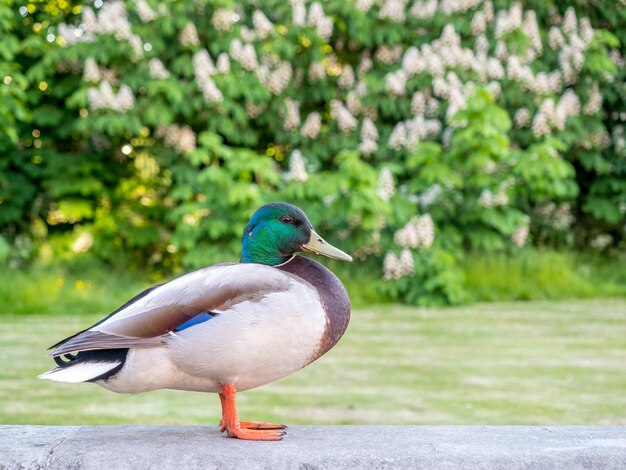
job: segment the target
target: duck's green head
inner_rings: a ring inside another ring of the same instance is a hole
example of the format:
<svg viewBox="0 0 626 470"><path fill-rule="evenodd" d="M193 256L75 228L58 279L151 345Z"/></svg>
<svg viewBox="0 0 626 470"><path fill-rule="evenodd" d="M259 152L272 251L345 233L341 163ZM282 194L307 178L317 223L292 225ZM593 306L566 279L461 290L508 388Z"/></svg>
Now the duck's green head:
<svg viewBox="0 0 626 470"><path fill-rule="evenodd" d="M242 263L257 263L275 266L285 262L292 256L299 252L315 253L339 260L353 261L349 255L327 243L313 228L305 213L297 207L287 203L272 203L263 206L256 211L245 228L242 243Z"/></svg>

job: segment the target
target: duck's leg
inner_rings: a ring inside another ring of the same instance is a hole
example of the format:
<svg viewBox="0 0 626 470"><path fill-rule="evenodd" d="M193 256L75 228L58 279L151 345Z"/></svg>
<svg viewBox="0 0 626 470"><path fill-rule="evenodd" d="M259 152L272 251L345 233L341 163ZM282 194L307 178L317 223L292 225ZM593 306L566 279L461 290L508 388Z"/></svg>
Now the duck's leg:
<svg viewBox="0 0 626 470"><path fill-rule="evenodd" d="M287 428L287 426L282 424L277 424L266 422L240 421L240 427L245 429L258 430L283 430ZM225 397L224 393L219 393L220 400L222 409L222 417L220 421L220 432L224 432L226 430L225 423Z"/></svg>
<svg viewBox="0 0 626 470"><path fill-rule="evenodd" d="M220 432L226 431L228 436L249 440L281 440L286 426L277 424L258 422L240 422L237 413L235 400L236 390L233 384L222 385L222 392L219 394L222 407L222 418L220 422Z"/></svg>

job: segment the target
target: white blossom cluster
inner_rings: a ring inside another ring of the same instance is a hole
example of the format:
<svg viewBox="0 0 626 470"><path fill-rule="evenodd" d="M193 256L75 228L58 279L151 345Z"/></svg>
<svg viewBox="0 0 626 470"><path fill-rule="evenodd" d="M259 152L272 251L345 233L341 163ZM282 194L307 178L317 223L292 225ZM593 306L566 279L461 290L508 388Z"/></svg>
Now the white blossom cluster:
<svg viewBox="0 0 626 470"><path fill-rule="evenodd" d="M403 122L398 122L394 127L390 135L388 142L389 147L395 150L399 150L406 146L407 142L407 135L406 124Z"/></svg>
<svg viewBox="0 0 626 470"><path fill-rule="evenodd" d="M559 28L555 26L552 26L549 31L548 36L548 43L551 49L558 51L565 43L565 38Z"/></svg>
<svg viewBox="0 0 626 470"><path fill-rule="evenodd" d="M273 24L261 10L255 10L252 17L254 31L257 37L261 39L266 39L270 34L274 27Z"/></svg>
<svg viewBox="0 0 626 470"><path fill-rule="evenodd" d="M292 8L292 23L296 26L302 26L306 25L306 9L305 0L289 0Z"/></svg>
<svg viewBox="0 0 626 470"><path fill-rule="evenodd" d="M575 220L571 210L571 205L565 203L557 206L553 212L551 216L552 224L556 229L561 230L566 230L571 227Z"/></svg>
<svg viewBox="0 0 626 470"><path fill-rule="evenodd" d="M172 124L168 126L160 125L156 127L155 136L162 139L167 147L174 149L180 153L187 153L196 149L196 135L189 125L183 125Z"/></svg>
<svg viewBox="0 0 626 470"><path fill-rule="evenodd" d="M385 201L389 201L389 200L395 193L395 185L393 176L390 169L385 166L380 172L378 182L379 189L378 192L379 196Z"/></svg>
<svg viewBox="0 0 626 470"><path fill-rule="evenodd" d="M559 53L559 64L565 83L569 84L573 84L576 80L578 73L581 70L584 63L584 56L586 45L578 36L572 36L569 42L562 47Z"/></svg>
<svg viewBox="0 0 626 470"><path fill-rule="evenodd" d="M268 89L272 94L277 95L281 93L290 83L293 75L293 69L291 63L288 61L280 61L276 67L270 72L269 78L266 84Z"/></svg>
<svg viewBox="0 0 626 470"><path fill-rule="evenodd" d="M562 90L562 79L560 71L556 70L551 72L541 72L534 76L534 79L529 82L529 85L534 92L538 95L543 95L556 94Z"/></svg>
<svg viewBox="0 0 626 470"><path fill-rule="evenodd" d="M78 43L87 42L91 42L94 38L93 34L86 32L84 28L80 26L69 25L64 23L59 24L57 32L60 39L62 39L64 45L70 46Z"/></svg>
<svg viewBox="0 0 626 470"><path fill-rule="evenodd" d="M455 13L464 13L478 6L483 0L440 0L439 8L444 14L449 15ZM492 4L489 0L487 3Z"/></svg>
<svg viewBox="0 0 626 470"><path fill-rule="evenodd" d="M88 251L92 247L93 243L93 236L87 232L83 232L76 238L72 244L71 248L73 252L78 253L83 253Z"/></svg>
<svg viewBox="0 0 626 470"><path fill-rule="evenodd" d="M411 112L414 114L423 114L426 112L428 101L430 97L429 93L420 90L416 92L412 95L411 102Z"/></svg>
<svg viewBox="0 0 626 470"><path fill-rule="evenodd" d="M239 36L243 42L248 43L254 42L254 41L258 39L258 38L254 30L248 28L247 26L243 25L239 30Z"/></svg>
<svg viewBox="0 0 626 470"><path fill-rule="evenodd" d="M100 75L100 79L106 81L112 85L117 85L119 81L117 77L117 71L114 69L109 69L102 67L99 68Z"/></svg>
<svg viewBox="0 0 626 470"><path fill-rule="evenodd" d="M538 112L533 119L532 126L533 133L537 136L542 136L550 134L552 128L564 130L567 118L580 114L580 100L573 90L569 89L561 96L556 106L552 98L545 99L541 104Z"/></svg>
<svg viewBox="0 0 626 470"><path fill-rule="evenodd" d="M360 80L353 89L350 90L347 95L346 104L348 109L353 115L357 115L361 113L362 109L362 105L361 101L363 97L367 95L367 87L364 81ZM371 119L375 119L376 117L367 112L363 112Z"/></svg>
<svg viewBox="0 0 626 470"><path fill-rule="evenodd" d="M408 149L413 149L417 143L429 136L437 136L441 131L441 122L436 119L426 119L422 114L418 114L410 120L398 122L394 127L389 137L388 146L395 150L399 150L403 148Z"/></svg>
<svg viewBox="0 0 626 470"><path fill-rule="evenodd" d="M290 62L281 60L273 56L262 56L262 63L255 71L257 77L262 84L274 95L279 95L285 90L291 81L293 76L293 68ZM253 47L250 43L249 46Z"/></svg>
<svg viewBox="0 0 626 470"><path fill-rule="evenodd" d="M326 16L321 3L319 2L314 2L310 8L307 21L308 25L315 27L318 36L327 42L331 38L334 28L334 24L331 17Z"/></svg>
<svg viewBox="0 0 626 470"><path fill-rule="evenodd" d="M109 34L113 34L120 40L129 38L132 34L131 26L128 17L128 13L124 3L119 0L112 0L114 1L104 3L97 15L92 9L88 7L84 9L82 17L82 23L86 31L92 33Z"/></svg>
<svg viewBox="0 0 626 470"><path fill-rule="evenodd" d="M376 1L377 0L356 0L355 3L355 7L360 11L363 13L367 13L369 11Z"/></svg>
<svg viewBox="0 0 626 470"><path fill-rule="evenodd" d="M578 21L574 9L570 6L566 11L562 21L562 29L566 34L570 35L576 32L578 28Z"/></svg>
<svg viewBox="0 0 626 470"><path fill-rule="evenodd" d="M575 82L584 62L584 55L587 48L593 38L594 32L588 19L584 17L579 24L574 10L571 6L566 12L561 27L566 36L560 48L558 59L560 70L563 76L565 83L570 84Z"/></svg>
<svg viewBox="0 0 626 470"><path fill-rule="evenodd" d="M411 100L411 111L414 115L421 114L431 117L437 116L439 108L439 100L432 95L429 89L425 90L421 90L414 93Z"/></svg>
<svg viewBox="0 0 626 470"><path fill-rule="evenodd" d="M344 65L340 76L338 82L339 87L343 89L350 89L354 86L355 82L355 76L353 68L349 65Z"/></svg>
<svg viewBox="0 0 626 470"><path fill-rule="evenodd" d="M494 195L492 191L485 189L482 191L479 197L479 204L484 207L491 208L506 205L509 203L509 198L507 194L503 188L499 188L498 192Z"/></svg>
<svg viewBox="0 0 626 470"><path fill-rule="evenodd" d="M564 121L571 117L579 114L581 106L579 98L572 89L567 89L560 98L557 104L555 112L557 115L561 116L562 121L554 124L561 130L564 128Z"/></svg>
<svg viewBox="0 0 626 470"><path fill-rule="evenodd" d="M95 61L93 57L88 57L85 62L83 75L83 79L88 82L93 82L98 83L101 79L101 72L99 67Z"/></svg>
<svg viewBox="0 0 626 470"><path fill-rule="evenodd" d="M521 27L523 19L523 11L521 3L517 2L512 4L509 10L503 9L498 12L496 16L495 29L495 34L497 38L499 38Z"/></svg>
<svg viewBox="0 0 626 470"><path fill-rule="evenodd" d="M591 132L589 136L589 140L581 143L582 147L589 149L594 146L598 147L607 148L611 145L611 136L608 132L604 131L600 131L596 132Z"/></svg>
<svg viewBox="0 0 626 470"><path fill-rule="evenodd" d="M589 244L591 247L597 250L602 251L604 250L613 243L613 237L609 234L599 234L592 239Z"/></svg>
<svg viewBox="0 0 626 470"><path fill-rule="evenodd" d="M403 249L398 257L394 252L388 252L385 256L383 262L383 271L385 280L395 280L406 276L410 276L414 274L414 261L412 252L408 249Z"/></svg>
<svg viewBox="0 0 626 470"><path fill-rule="evenodd" d="M303 156L300 151L296 149L292 153L290 158L289 169L288 173L286 174L286 178L291 181L296 181L303 182L308 179L308 174L306 168L306 164Z"/></svg>
<svg viewBox="0 0 626 470"><path fill-rule="evenodd" d="M409 12L410 16L417 19L426 20L430 19L436 14L438 7L438 0L415 0Z"/></svg>
<svg viewBox="0 0 626 470"><path fill-rule="evenodd" d="M92 34L113 34L117 40L124 40L128 41L133 52L133 60L140 60L144 55L143 42L140 37L133 33L128 17L128 12L124 3L119 0L114 0L109 2L105 2L96 15L91 8L85 8L82 17L82 26L87 33Z"/></svg>
<svg viewBox="0 0 626 470"><path fill-rule="evenodd" d="M462 47L460 35L455 31L453 25L446 25L439 38L427 44L423 44L418 48L412 46L405 51L402 61L402 68L410 77L421 72L426 72L436 78L445 76L446 69L460 69L476 72L483 81L490 79L501 79L504 75L504 70L501 63L496 59L487 57L488 41L484 35L479 36L476 42L476 52L469 48Z"/></svg>
<svg viewBox="0 0 626 470"><path fill-rule="evenodd" d="M509 52L507 46L502 40L498 40L496 43L495 56L498 60L502 61L506 61L509 56Z"/></svg>
<svg viewBox="0 0 626 470"><path fill-rule="evenodd" d="M260 115L264 108L256 103L248 102L245 106L246 112L246 116L250 119L254 119L256 118Z"/></svg>
<svg viewBox="0 0 626 470"><path fill-rule="evenodd" d="M339 100L331 100L331 117L336 120L342 133L346 134L352 132L357 126L358 122L354 116L350 112L343 103Z"/></svg>
<svg viewBox="0 0 626 470"><path fill-rule="evenodd" d="M379 47L376 51L374 55L375 59L385 64L390 65L397 62L401 59L403 53L402 46L398 44L393 46L384 45ZM370 67L372 65L368 64Z"/></svg>
<svg viewBox="0 0 626 470"><path fill-rule="evenodd" d="M522 225L517 227L514 231L510 238L513 243L517 246L521 248L521 247L525 246L529 232L529 227L526 223L526 225Z"/></svg>
<svg viewBox="0 0 626 470"><path fill-rule="evenodd" d="M359 78L363 77L367 72L371 70L373 66L373 62L370 56L369 51L365 51L361 56L359 63L357 67L357 74Z"/></svg>
<svg viewBox="0 0 626 470"><path fill-rule="evenodd" d="M301 136L312 139L316 139L319 134L321 127L322 122L321 115L317 112L313 112L308 115L303 124L300 130Z"/></svg>
<svg viewBox="0 0 626 470"><path fill-rule="evenodd" d="M507 77L512 80L520 82L523 89L534 89L533 83L535 78L531 67L527 64L525 64L522 57L514 55L509 55L506 60L506 67Z"/></svg>
<svg viewBox="0 0 626 470"><path fill-rule="evenodd" d="M370 118L366 117L362 122L361 133L361 141L359 145L359 150L362 154L366 155L370 155L376 152L378 148L377 139L378 141L378 131L374 123Z"/></svg>
<svg viewBox="0 0 626 470"><path fill-rule="evenodd" d="M583 109L583 113L586 115L592 115L597 113L601 110L603 99L601 94L597 83L594 83L591 90L587 101Z"/></svg>
<svg viewBox="0 0 626 470"><path fill-rule="evenodd" d="M101 81L98 87L92 87L88 89L87 96L89 107L94 110L101 109L110 109L119 112L125 112L134 107L135 103L135 98L131 89L126 84L121 85L117 93L114 92L109 81Z"/></svg>
<svg viewBox="0 0 626 470"><path fill-rule="evenodd" d="M417 74L423 70L423 65L421 61L420 51L414 46L410 46L405 52L402 58L402 70L410 76Z"/></svg>
<svg viewBox="0 0 626 470"><path fill-rule="evenodd" d="M408 13L415 18L430 19L438 10L447 14L468 11L482 5L473 15L471 30L476 39L473 50L462 45L460 36L451 24L445 25L439 38L419 46L411 46L404 50L399 46L382 45L376 51L373 58L389 66L401 61L400 67L387 73L384 78L385 87L391 97L405 96L408 92L407 83L412 76L425 72L433 77L432 90L419 90L412 94L411 107L414 114L438 115L440 99L447 104L446 116L448 120L465 106L467 99L475 91L475 84L470 81L462 81L456 74L459 69L474 72L478 75L478 81L486 86L497 100L502 90L499 81L505 78L517 81L523 89L542 97L539 111L533 116L528 107L515 111L515 124L519 127L531 127L537 136L548 135L554 129L563 130L567 119L581 113L580 99L569 88L563 93L564 86L575 83L584 61L584 54L594 34L590 21L586 17L578 20L573 9L569 8L563 18L555 16L556 23L549 32L548 41L550 47L558 51L559 69L535 73L531 63L543 54L543 45L536 14L533 10L524 10L523 2L515 2L507 9L500 9L496 16L491 1L431 1L415 0ZM410 132L406 122L395 124L388 143L393 149L409 148L413 140L409 136ZM381 0L379 16L402 22L406 2ZM508 51L505 41L507 34L518 30L528 38L530 46L522 56ZM593 114L600 110L602 103L600 94L594 86L583 112ZM347 103L352 115L362 113L361 102L356 93L349 93ZM362 77L373 67L370 56L364 53L357 68L357 76ZM494 57L489 55L489 41L486 36L488 28L493 28L498 39ZM374 2L362 2L356 7L362 11L368 11ZM619 52L613 54L615 62L619 60ZM464 125L459 121L451 125Z"/></svg>
<svg viewBox="0 0 626 470"><path fill-rule="evenodd" d="M217 8L214 12L211 19L211 23L215 29L221 32L227 32L232 30L234 24L238 22L240 18L239 14L234 11L224 8Z"/></svg>
<svg viewBox="0 0 626 470"><path fill-rule="evenodd" d="M283 127L286 131L290 131L296 129L300 124L300 110L299 112L300 103L290 98L286 98L284 103L286 108L284 119Z"/></svg>
<svg viewBox="0 0 626 470"><path fill-rule="evenodd" d="M403 69L399 69L394 72L389 73L385 77L385 83L386 87L390 92L393 95L397 97L402 96L406 94L406 81L408 77L407 73Z"/></svg>
<svg viewBox="0 0 626 470"><path fill-rule="evenodd" d="M623 125L617 125L613 130L611 137L613 142L613 146L616 152L617 153L623 155L626 150L626 133Z"/></svg>
<svg viewBox="0 0 626 470"><path fill-rule="evenodd" d="M395 232L394 236L394 240L397 245L403 248L410 248L415 249L421 246L427 248L431 246L434 241L435 235L435 228L432 218L429 213L423 215L414 217L401 229Z"/></svg>
<svg viewBox="0 0 626 470"><path fill-rule="evenodd" d="M497 38L501 38L515 30L520 30L530 41L530 47L525 53L524 61L531 61L543 53L543 46L535 12L531 10L524 12L520 2L513 3L509 10L500 10L496 17L495 33ZM497 55L501 58L505 58L508 54L504 47L504 43L500 42L500 50Z"/></svg>
<svg viewBox="0 0 626 470"><path fill-rule="evenodd" d="M149 62L149 66L150 76L155 79L162 80L169 78L170 75L168 70L165 67L161 60L157 58L152 58Z"/></svg>
<svg viewBox="0 0 626 470"><path fill-rule="evenodd" d="M611 61L615 64L616 68L623 68L626 63L623 56L622 55L618 49L611 49L609 53L609 54Z"/></svg>
<svg viewBox="0 0 626 470"><path fill-rule="evenodd" d="M433 76L438 76L443 74L443 67L454 68L454 67L466 70L474 69L478 67L474 53L471 49L462 47L460 35L456 32L452 24L447 24L443 29L441 36L430 43L431 49L429 49L427 44L420 48L423 56L431 65L425 69L430 71ZM440 59L442 66L440 66L435 57Z"/></svg>
<svg viewBox="0 0 626 470"><path fill-rule="evenodd" d="M465 108L468 98L474 93L475 89L474 83L470 81L462 82L454 72L450 71L443 77L436 77L433 81L433 94L438 97L448 101L448 105L446 116L449 121L459 111Z"/></svg>
<svg viewBox="0 0 626 470"><path fill-rule="evenodd" d="M141 21L145 23L157 19L159 15L152 9L146 0L135 0L135 7L138 15Z"/></svg>
<svg viewBox="0 0 626 470"><path fill-rule="evenodd" d="M521 30L530 41L530 45L531 47L527 53L527 58L534 59L542 54L543 50L543 45L537 20L536 14L532 9L525 12ZM529 53L532 57L528 57Z"/></svg>
<svg viewBox="0 0 626 470"><path fill-rule="evenodd" d="M216 62L216 69L218 73L224 74L228 74L230 71L230 58L228 54L228 53L223 52L218 55Z"/></svg>
<svg viewBox="0 0 626 470"><path fill-rule="evenodd" d="M216 71L212 61L208 52L206 49L201 49L193 55L192 61L196 83L203 94L205 100L209 103L221 103L224 99L221 92L211 77Z"/></svg>
<svg viewBox="0 0 626 470"><path fill-rule="evenodd" d="M550 202L535 208L535 214L541 222L551 227L556 230L563 231L568 230L574 222L575 220L571 210L571 206L565 203L557 205L553 202Z"/></svg>
<svg viewBox="0 0 626 470"><path fill-rule="evenodd" d="M357 248L354 252L354 257L361 260L365 260L370 255L380 256L381 252L381 247L380 243L381 239L381 232L379 228L372 233L371 238L369 242Z"/></svg>
<svg viewBox="0 0 626 470"><path fill-rule="evenodd" d="M484 12L481 10L475 12L470 25L471 31L474 36L478 36L486 32L487 26L487 21Z"/></svg>
<svg viewBox="0 0 626 470"><path fill-rule="evenodd" d="M484 68L484 72L479 71L484 80L485 73L487 78L499 80L505 77L505 72L504 68L499 60L495 58L487 58Z"/></svg>
<svg viewBox="0 0 626 470"><path fill-rule="evenodd" d="M531 116L530 112L527 107L522 107L517 110L514 116L514 122L517 127L522 128L528 127L531 121Z"/></svg>
<svg viewBox="0 0 626 470"><path fill-rule="evenodd" d="M418 197L418 201L424 209L430 206L438 199L442 192L442 187L438 184L434 184L421 194Z"/></svg>
<svg viewBox="0 0 626 470"><path fill-rule="evenodd" d="M423 215L414 217L401 229L394 234L394 242L403 249L398 257L394 252L387 252L383 261L383 272L385 280L392 280L413 275L414 271L414 263L412 250L421 247L429 248L434 241L435 235L435 226L429 213Z"/></svg>
<svg viewBox="0 0 626 470"><path fill-rule="evenodd" d="M400 23L404 23L405 19L405 13L406 5L408 0L385 0L379 10L379 15L378 15L380 19L389 19L395 22Z"/></svg>
<svg viewBox="0 0 626 470"><path fill-rule="evenodd" d="M326 78L326 69L321 62L312 62L309 68L308 73L308 77L311 82L317 82L322 80Z"/></svg>
<svg viewBox="0 0 626 470"><path fill-rule="evenodd" d="M237 62L239 62L246 70L253 71L257 70L258 64L257 53L252 43L244 43L239 39L235 39L231 42L229 50L230 57Z"/></svg>
<svg viewBox="0 0 626 470"><path fill-rule="evenodd" d="M200 44L200 42L197 30L193 22L188 22L184 27L179 35L179 39L180 43L184 46L196 46Z"/></svg>

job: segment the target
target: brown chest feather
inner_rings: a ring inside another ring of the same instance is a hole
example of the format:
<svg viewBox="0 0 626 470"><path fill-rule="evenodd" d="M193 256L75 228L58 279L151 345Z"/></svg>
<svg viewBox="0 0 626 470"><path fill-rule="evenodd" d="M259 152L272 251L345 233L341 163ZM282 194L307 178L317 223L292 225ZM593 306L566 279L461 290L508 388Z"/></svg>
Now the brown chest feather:
<svg viewBox="0 0 626 470"><path fill-rule="evenodd" d="M297 276L310 284L317 290L327 317L326 329L322 337L318 349L311 358L309 363L320 357L333 347L343 335L348 325L350 317L350 302L345 288L336 276L329 270L319 263L309 258L296 256L289 262L277 268Z"/></svg>

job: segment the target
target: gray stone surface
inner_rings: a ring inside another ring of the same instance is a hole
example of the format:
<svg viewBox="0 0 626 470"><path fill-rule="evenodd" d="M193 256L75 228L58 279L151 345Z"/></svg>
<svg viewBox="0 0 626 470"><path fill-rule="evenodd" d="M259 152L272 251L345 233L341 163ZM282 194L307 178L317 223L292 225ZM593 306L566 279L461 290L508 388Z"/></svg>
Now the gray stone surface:
<svg viewBox="0 0 626 470"><path fill-rule="evenodd" d="M379 468L476 469L626 469L626 427L611 426L573 427L479 426L292 426L282 442L257 442L229 439L218 433L217 427L103 426L76 427L58 426L0 426L0 469L92 469L96 470L151 469L278 469L282 468L307 469Z"/></svg>

